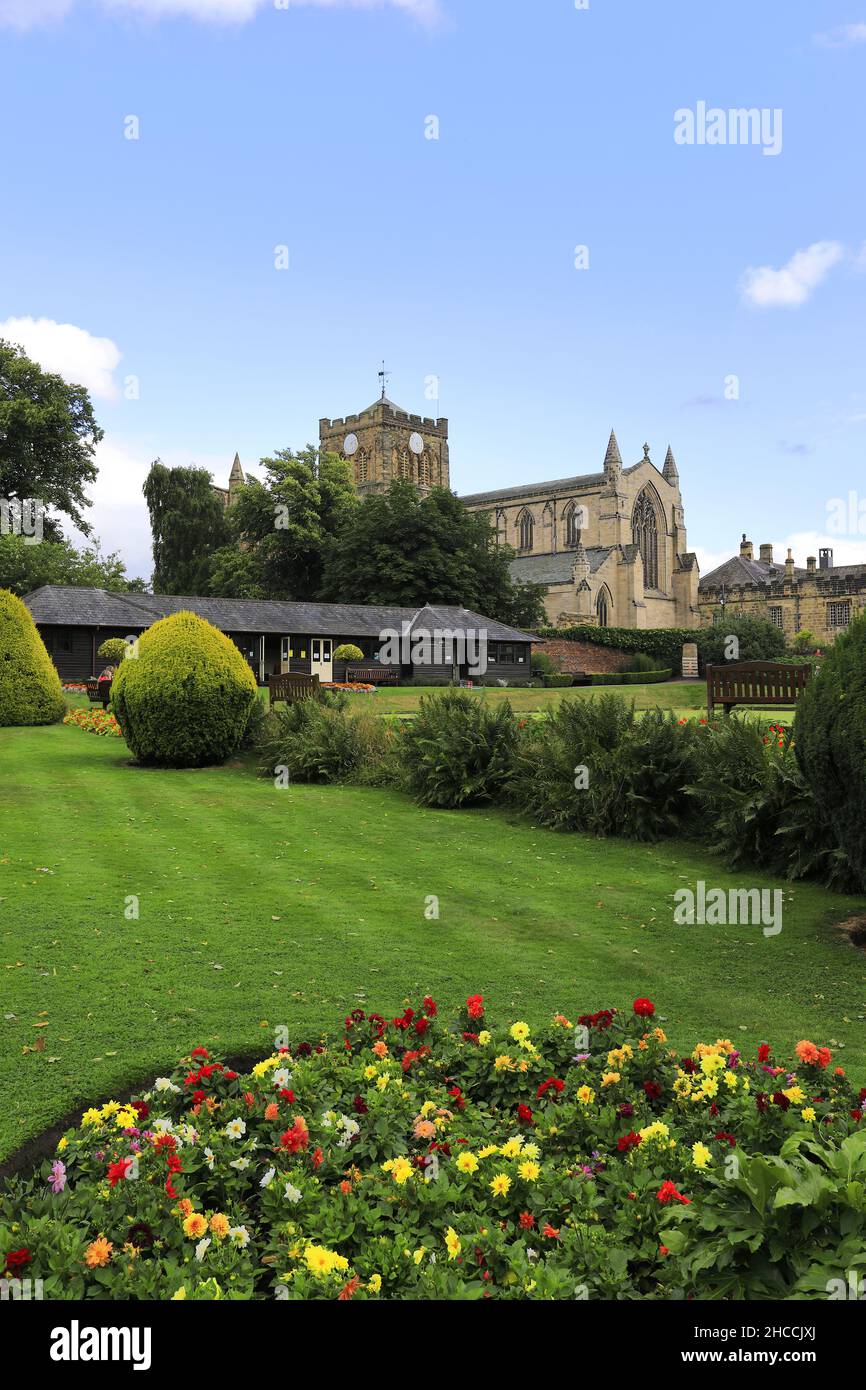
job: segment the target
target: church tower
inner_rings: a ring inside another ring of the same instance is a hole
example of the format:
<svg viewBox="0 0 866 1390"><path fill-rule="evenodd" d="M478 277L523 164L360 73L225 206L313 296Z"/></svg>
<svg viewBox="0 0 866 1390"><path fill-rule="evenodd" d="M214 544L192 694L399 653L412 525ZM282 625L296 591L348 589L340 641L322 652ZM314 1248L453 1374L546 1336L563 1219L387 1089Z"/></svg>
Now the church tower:
<svg viewBox="0 0 866 1390"><path fill-rule="evenodd" d="M351 464L356 490L362 496L384 492L395 478L409 480L423 496L434 487L449 488L448 420L444 418L434 419L406 412L386 397L383 372L380 398L359 413L333 419L319 419L319 451L336 453Z"/></svg>

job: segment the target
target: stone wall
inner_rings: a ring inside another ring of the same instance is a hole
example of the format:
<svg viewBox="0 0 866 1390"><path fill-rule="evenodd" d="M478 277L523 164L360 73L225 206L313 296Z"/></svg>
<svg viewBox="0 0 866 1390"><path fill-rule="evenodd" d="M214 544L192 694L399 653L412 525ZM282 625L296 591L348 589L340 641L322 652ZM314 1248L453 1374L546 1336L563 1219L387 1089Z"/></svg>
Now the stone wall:
<svg viewBox="0 0 866 1390"><path fill-rule="evenodd" d="M625 670L635 655L617 649L588 642L582 642L555 638L542 641L533 648L534 652L541 651L550 657L555 669L571 673L584 672L588 674L617 672Z"/></svg>

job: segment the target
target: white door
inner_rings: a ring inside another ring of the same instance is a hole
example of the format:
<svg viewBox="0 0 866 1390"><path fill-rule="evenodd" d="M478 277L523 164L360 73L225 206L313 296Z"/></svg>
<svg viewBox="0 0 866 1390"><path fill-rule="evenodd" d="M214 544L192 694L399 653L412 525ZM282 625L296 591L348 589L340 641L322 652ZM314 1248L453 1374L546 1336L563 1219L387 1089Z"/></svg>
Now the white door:
<svg viewBox="0 0 866 1390"><path fill-rule="evenodd" d="M332 678L332 639L320 638L311 638L311 674L318 674L321 682L330 682Z"/></svg>

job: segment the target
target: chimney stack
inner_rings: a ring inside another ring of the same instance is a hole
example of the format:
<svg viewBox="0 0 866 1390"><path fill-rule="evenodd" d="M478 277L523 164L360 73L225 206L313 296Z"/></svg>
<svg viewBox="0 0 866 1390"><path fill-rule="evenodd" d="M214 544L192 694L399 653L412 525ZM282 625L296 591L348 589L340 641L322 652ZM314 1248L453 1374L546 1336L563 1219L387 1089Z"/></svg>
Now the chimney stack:
<svg viewBox="0 0 866 1390"><path fill-rule="evenodd" d="M831 569L833 566L833 550L830 548L821 548L819 551L819 567L822 571Z"/></svg>
<svg viewBox="0 0 866 1390"><path fill-rule="evenodd" d="M760 562L771 565L773 564L773 547L772 543L762 543L760 546Z"/></svg>
<svg viewBox="0 0 866 1390"><path fill-rule="evenodd" d="M743 533L740 548L740 556L749 560L753 560L753 546L751 541L747 540L746 533Z"/></svg>
<svg viewBox="0 0 866 1390"><path fill-rule="evenodd" d="M785 575L787 581L792 581L794 578L794 573L795 565L791 548L789 548L785 562Z"/></svg>
<svg viewBox="0 0 866 1390"><path fill-rule="evenodd" d="M807 572L810 574L814 574L816 570L816 556L809 556L807 559Z"/></svg>

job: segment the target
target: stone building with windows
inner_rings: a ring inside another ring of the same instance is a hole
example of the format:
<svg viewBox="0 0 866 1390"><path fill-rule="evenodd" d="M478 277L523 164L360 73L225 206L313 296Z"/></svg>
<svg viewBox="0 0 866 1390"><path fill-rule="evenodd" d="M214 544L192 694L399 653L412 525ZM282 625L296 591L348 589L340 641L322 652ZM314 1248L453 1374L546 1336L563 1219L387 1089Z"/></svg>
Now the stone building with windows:
<svg viewBox="0 0 866 1390"><path fill-rule="evenodd" d="M688 551L682 498L677 467L670 446L660 471L651 460L649 444L643 445L643 458L625 468L615 435L612 430L600 472L468 495L461 499L470 510L489 512L498 540L517 551L512 567L513 578L546 586L545 610L552 625L584 624L633 628L688 627L698 626L698 565L695 555Z"/></svg>
<svg viewBox="0 0 866 1390"><path fill-rule="evenodd" d="M393 480L402 479L412 482L423 496L433 487L449 488L448 419L434 419L408 413L389 400L383 390L379 399L359 413L333 419L321 418L319 424L319 444L321 452L335 453L350 463L356 488L360 496L385 492Z"/></svg>
<svg viewBox="0 0 866 1390"><path fill-rule="evenodd" d="M799 631L810 631L820 643L829 644L866 606L866 564L834 566L832 549L820 549L818 557L808 556L805 569L797 566L789 548L785 561L776 561L771 543L761 543L757 560L752 543L744 532L738 553L701 579L698 602L701 626L720 623L729 615L758 617L770 621L783 630L790 643Z"/></svg>

